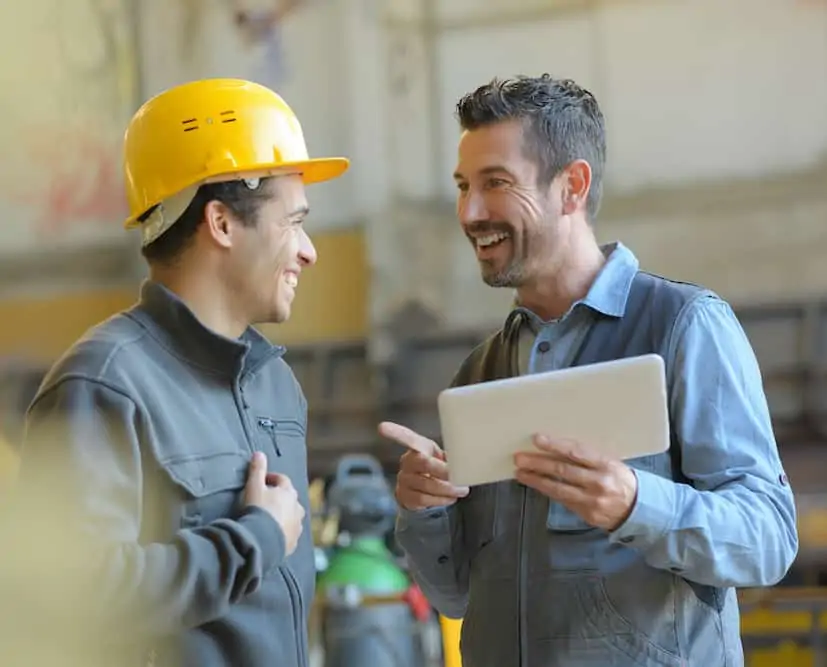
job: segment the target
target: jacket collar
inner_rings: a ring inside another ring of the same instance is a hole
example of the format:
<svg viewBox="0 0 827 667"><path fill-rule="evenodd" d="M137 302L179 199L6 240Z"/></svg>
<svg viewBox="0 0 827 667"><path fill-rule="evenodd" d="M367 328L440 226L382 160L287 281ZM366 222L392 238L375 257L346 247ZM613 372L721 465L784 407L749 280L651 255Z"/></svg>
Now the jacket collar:
<svg viewBox="0 0 827 667"><path fill-rule="evenodd" d="M208 372L236 378L254 372L272 358L282 356L286 350L281 346L274 345L253 327L249 327L239 339L232 339L219 334L205 326L176 294L158 283L148 280L142 283L139 302L127 314L142 325L159 343L181 359Z"/></svg>

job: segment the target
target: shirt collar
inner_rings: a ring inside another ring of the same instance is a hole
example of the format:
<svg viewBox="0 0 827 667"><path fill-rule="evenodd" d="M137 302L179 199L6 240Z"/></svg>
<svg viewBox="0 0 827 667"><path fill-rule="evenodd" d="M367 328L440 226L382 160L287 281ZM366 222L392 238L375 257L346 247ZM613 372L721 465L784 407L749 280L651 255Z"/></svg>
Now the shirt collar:
<svg viewBox="0 0 827 667"><path fill-rule="evenodd" d="M639 264L638 260L631 250L618 241L601 247L607 260L588 292L585 298L578 302L605 315L613 317L621 317L625 314L626 305L633 280L639 269Z"/></svg>
<svg viewBox="0 0 827 667"><path fill-rule="evenodd" d="M620 242L614 242L600 246L607 260L584 298L574 303L563 319L580 305L584 306L609 317L621 317L625 314L626 305L633 280L639 269L639 262L634 253ZM522 315L531 326L541 326L542 324L536 314L526 308L516 305L509 316L509 320L518 315Z"/></svg>

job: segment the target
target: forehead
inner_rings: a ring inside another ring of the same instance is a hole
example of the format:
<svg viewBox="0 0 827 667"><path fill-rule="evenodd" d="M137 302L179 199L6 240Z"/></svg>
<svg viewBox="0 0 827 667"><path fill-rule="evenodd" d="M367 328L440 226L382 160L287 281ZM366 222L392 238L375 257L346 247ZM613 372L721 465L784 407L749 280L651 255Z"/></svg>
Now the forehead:
<svg viewBox="0 0 827 667"><path fill-rule="evenodd" d="M270 182L269 186L271 195L271 203L279 203L288 209L299 209L307 206L307 202L305 188L302 178L299 174L285 174L273 178Z"/></svg>
<svg viewBox="0 0 827 667"><path fill-rule="evenodd" d="M482 172L499 167L512 171L521 173L532 166L525 154L523 140L523 126L517 121L507 121L463 132L459 140L458 153L457 175L468 179Z"/></svg>

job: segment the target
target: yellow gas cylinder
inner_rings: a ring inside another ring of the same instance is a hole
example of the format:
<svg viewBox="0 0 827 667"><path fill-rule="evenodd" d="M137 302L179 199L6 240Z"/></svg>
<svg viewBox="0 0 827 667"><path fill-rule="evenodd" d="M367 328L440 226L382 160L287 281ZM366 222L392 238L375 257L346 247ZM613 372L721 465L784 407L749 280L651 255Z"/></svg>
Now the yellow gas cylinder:
<svg viewBox="0 0 827 667"><path fill-rule="evenodd" d="M440 619L443 641L444 667L462 667L460 648L460 636L462 623L462 619L450 619L440 615Z"/></svg>

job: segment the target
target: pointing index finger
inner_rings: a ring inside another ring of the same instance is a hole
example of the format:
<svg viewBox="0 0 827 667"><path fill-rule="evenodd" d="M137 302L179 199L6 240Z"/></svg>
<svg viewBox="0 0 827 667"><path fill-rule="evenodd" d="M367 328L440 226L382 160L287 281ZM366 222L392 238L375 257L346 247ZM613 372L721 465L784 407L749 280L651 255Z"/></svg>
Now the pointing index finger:
<svg viewBox="0 0 827 667"><path fill-rule="evenodd" d="M378 428L380 435L396 442L401 445L426 457L433 457L444 459L444 452L431 440L402 425L391 422L381 422Z"/></svg>

